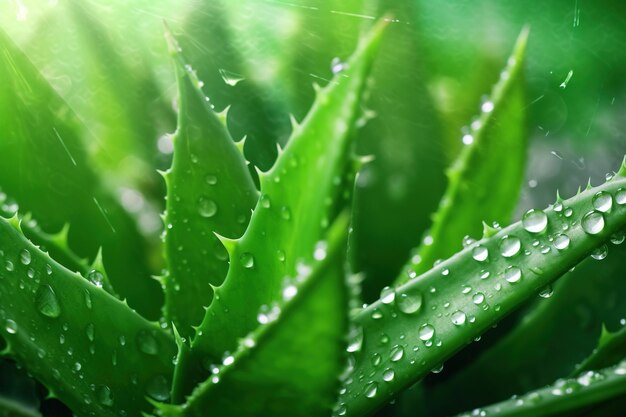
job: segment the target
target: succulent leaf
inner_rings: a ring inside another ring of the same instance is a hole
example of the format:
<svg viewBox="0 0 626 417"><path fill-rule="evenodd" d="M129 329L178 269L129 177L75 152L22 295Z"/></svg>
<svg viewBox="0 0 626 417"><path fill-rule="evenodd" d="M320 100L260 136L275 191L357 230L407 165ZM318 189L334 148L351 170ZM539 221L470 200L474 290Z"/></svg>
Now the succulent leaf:
<svg viewBox="0 0 626 417"><path fill-rule="evenodd" d="M595 371L588 371L580 373L573 377L565 379L560 379L551 385L502 402L477 409L479 414L465 413L458 417L469 417L475 415L486 415L496 417L539 417L559 415L571 415L566 413L574 413L579 409L605 401L612 398L618 398L626 393L626 359L618 364ZM599 414L592 412L594 416Z"/></svg>
<svg viewBox="0 0 626 417"><path fill-rule="evenodd" d="M157 318L160 305L160 290L157 283L151 279L151 272L146 253L146 245L133 220L92 169L78 135L81 128L77 117L19 49L0 30L0 77L3 81L0 86L0 152L3 156L3 162L0 166L0 181L5 192L14 197L23 209L31 212L45 231L60 230L66 222L72 225L69 235L70 246L81 257L93 258L101 246L107 268L117 291L135 308L148 317Z"/></svg>
<svg viewBox="0 0 626 417"><path fill-rule="evenodd" d="M462 248L461 243L464 236L480 235L480 221L508 224L518 199L526 158L525 100L524 96L523 65L529 29L524 29L519 36L512 53L489 97L482 105L480 116L473 121L468 131L463 134L462 140L465 145L457 159L447 172L449 182L448 187L433 218L433 225L424 240L398 278L396 284L408 282L410 277L426 272L438 259L445 259Z"/></svg>
<svg viewBox="0 0 626 417"><path fill-rule="evenodd" d="M430 270L394 290L390 289L377 301L366 308L356 317L355 322L363 328L362 348L356 353L356 365L351 377L345 383L345 392L340 399L340 406L346 406L348 416L356 416L370 412L386 402L395 393L419 380L475 338L479 336L505 316L577 264L626 224L626 207L624 198L626 178L616 177L602 185L585 191L562 203L540 212L541 231L536 223L520 221L499 231L496 235L476 242ZM623 204L612 204L610 210L597 205L596 197L599 193ZM381 362L373 366L373 355L381 355ZM388 377L388 371L393 371L393 378Z"/></svg>
<svg viewBox="0 0 626 417"><path fill-rule="evenodd" d="M0 221L0 245L2 256L0 274L0 335L7 341L9 354L28 368L29 372L48 387L52 394L63 400L75 413L84 415L94 412L102 416L117 416L120 409L132 416L151 408L146 395L164 401L169 395L169 382L173 368L172 362L176 349L173 339L156 324L147 321L133 311L124 303L60 265L26 239L8 220L2 217Z"/></svg>
<svg viewBox="0 0 626 417"><path fill-rule="evenodd" d="M216 235L238 238L242 235L249 221L251 212L258 199L258 194L245 161L222 121L216 115L200 87L200 83L189 65L185 63L180 48L168 30L166 34L175 64L179 89L179 105L178 128L173 136L174 156L172 167L164 176L167 186L167 204L165 218L165 251L169 270L164 278L165 302L164 314L168 322L173 322L182 336L188 338L193 335L192 326L200 324L204 314L204 308L210 304L212 296L211 286L221 285L228 269L228 253Z"/></svg>
<svg viewBox="0 0 626 417"><path fill-rule="evenodd" d="M318 247L315 258L311 263L301 264L296 281L287 281L282 290L282 299L261 312L259 316L262 324L239 342L237 349L222 358L222 364L212 365L212 376L196 388L185 404L178 407L164 407L163 414L169 416L203 416L210 412L224 417L247 416L317 416L330 415L336 396L339 375L345 366L345 334L347 327L347 289L345 275L345 258L348 222L348 215L344 212L331 228L323 249ZM317 317L321 320L311 321L310 317Z"/></svg>
<svg viewBox="0 0 626 417"><path fill-rule="evenodd" d="M357 113L359 98L385 24L378 24L365 39L349 62L349 67L344 73L338 74L326 88L320 91L311 111L295 132L274 166L268 173L260 172L261 196L243 238L232 242L229 252L231 263L225 282L218 288L191 346L197 354L218 359L224 352L235 350L238 340L258 326L257 317L260 308L280 299L285 277L296 277L299 263L313 261L315 245L323 239L339 207L345 204L342 198L341 178L350 163L350 128ZM198 367L181 363L193 369ZM221 334L216 339L213 334Z"/></svg>

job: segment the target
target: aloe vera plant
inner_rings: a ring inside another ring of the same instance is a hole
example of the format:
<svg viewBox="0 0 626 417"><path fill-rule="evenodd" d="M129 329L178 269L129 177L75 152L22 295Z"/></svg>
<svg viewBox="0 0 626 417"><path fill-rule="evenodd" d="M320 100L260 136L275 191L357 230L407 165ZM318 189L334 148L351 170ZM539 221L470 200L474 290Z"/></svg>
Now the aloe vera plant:
<svg viewBox="0 0 626 417"><path fill-rule="evenodd" d="M302 65L297 45L271 31L253 42L255 24L244 25L228 34L242 51L203 47L195 37L227 33L231 20L270 7L247 1L239 8L218 1L201 12L153 26L165 36L157 48L149 37L140 41L159 50L150 57L120 55L105 20L94 19L98 5L66 1L40 21L33 43L49 21L62 22L53 33L63 38L66 23L77 32L90 69L84 82L104 89L87 105L54 84L47 67L29 58L28 50L0 31L0 293L0 416L60 415L197 417L202 416L367 416L376 414L397 416L455 414L463 411L439 399L421 408L430 392L434 398L454 395L503 351L528 348L518 341L544 334L563 307L558 292L581 291L568 275L588 258L605 259L608 243L622 244L626 225L626 160L597 187L590 184L567 199L558 195L548 207L519 210L518 200L527 163L529 106L525 74L530 30L524 27L482 99L477 114L460 133L461 151L439 150L454 160L446 172L449 181L427 230L407 232L407 241L420 243L409 253L393 254L404 262L388 266L397 276L374 276L363 261L373 245L362 238L380 232L366 223L380 221L370 193L362 191L370 176L393 171L393 166L376 166L378 155L363 156L361 138L383 137L408 120L394 121L376 84L398 86L376 57L401 39L408 10L403 6L363 27L348 59L333 59L329 79L308 73L325 84L299 96L301 72L290 73L290 65ZM503 381L518 395L477 398L465 415L517 416L582 415L591 411L606 417L624 412L626 331L592 316L593 328L602 331L557 362L559 373L534 368L543 382ZM316 21L302 12L320 11L318 6L291 5L275 17ZM333 15L374 21L375 1L361 6L370 14L343 12L330 0L327 4ZM440 120L451 124L440 131L441 143L448 143L455 120L438 102ZM431 382L449 360L457 370L449 379ZM333 47L328 39L310 40L310 33L292 28L294 37ZM162 209L162 239L155 237L154 220ZM372 301L364 288L379 283L380 295ZM474 342L484 336L496 339L477 352ZM283 137L284 122L275 115L292 120L289 138ZM388 182L399 197L404 179ZM136 170L121 160L127 156L140 162ZM160 130L168 128L174 113L177 127L172 134ZM462 355L483 355L472 366ZM550 300L544 306L533 303L537 294ZM523 359L510 358L512 368L525 366ZM252 138L238 138L248 123ZM137 9L158 14L160 5ZM258 67L278 59L276 69ZM298 116L305 101L309 108L300 121ZM163 178L163 187L154 184L157 171ZM505 330L488 331L502 322ZM106 108L98 113L98 96ZM332 39L346 39L340 30Z"/></svg>

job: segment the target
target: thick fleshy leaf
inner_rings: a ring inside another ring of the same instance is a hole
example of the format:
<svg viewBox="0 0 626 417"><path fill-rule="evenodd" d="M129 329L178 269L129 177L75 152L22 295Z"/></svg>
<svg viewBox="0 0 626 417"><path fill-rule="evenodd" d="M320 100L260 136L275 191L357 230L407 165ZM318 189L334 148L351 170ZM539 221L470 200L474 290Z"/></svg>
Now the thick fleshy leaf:
<svg viewBox="0 0 626 417"><path fill-rule="evenodd" d="M148 322L120 301L78 275L66 269L40 250L24 237L19 227L17 217L7 220L3 216L0 220L0 247L2 256L0 274L0 334L8 344L3 353L15 358L35 377L47 386L51 393L59 398L78 415L118 416L122 409L130 416L152 409L146 397L165 401L169 395L169 383L173 369L172 360L176 351L174 340L155 323Z"/></svg>
<svg viewBox="0 0 626 417"><path fill-rule="evenodd" d="M576 415L576 411L585 407L605 401L612 398L617 398L626 394L626 360L619 364L595 371L588 371L581 373L575 377L559 380L551 385L502 402L478 409L469 413L462 414L458 417L468 417L478 415L483 415L493 417L539 417L561 415ZM601 415L592 411L582 415ZM625 411L622 406L621 412Z"/></svg>
<svg viewBox="0 0 626 417"><path fill-rule="evenodd" d="M610 332L603 326L597 348L592 352L590 356L577 367L576 373L602 368L613 364L626 357L626 327L623 327L619 330L615 332Z"/></svg>
<svg viewBox="0 0 626 417"><path fill-rule="evenodd" d="M426 271L439 259L445 259L461 249L464 236L477 236L481 231L481 221L507 224L517 203L526 159L526 128L523 71L524 56L529 30L524 30L520 35L510 58L490 96L482 105L480 117L476 118L462 138L465 147L447 173L449 181L448 187L433 218L433 225L409 263L403 269L396 283L401 284Z"/></svg>
<svg viewBox="0 0 626 417"><path fill-rule="evenodd" d="M192 349L197 355L218 358L225 352L235 350L238 340L259 325L257 317L261 310L280 298L284 280L297 275L298 264L312 260L316 243L323 239L339 208L344 204L342 177L351 162L349 132L357 114L360 97L384 27L384 22L375 27L365 39L350 61L348 69L337 75L327 87L319 91L315 104L301 125L297 126L286 148L270 171L260 174L261 196L244 236L236 240L223 239L231 260L228 274L223 284L215 290L215 296L192 342ZM189 361L181 361L181 367L187 367L190 373L198 373L199 369Z"/></svg>
<svg viewBox="0 0 626 417"><path fill-rule="evenodd" d="M486 331L501 319L577 264L626 224L626 165L622 165L619 175L601 186L589 189L544 211L536 211L532 226L527 220L516 223L502 230L486 229L484 238L400 287L383 292L381 299L364 309L355 319L364 331L355 342L355 369L345 383L345 393L341 396L339 406L346 408L348 416L359 416L373 411L389 400L396 393L419 380L432 370L438 369L446 359ZM613 204L607 209L608 199Z"/></svg>
<svg viewBox="0 0 626 417"><path fill-rule="evenodd" d="M204 314L204 308L210 304L213 292L211 286L221 285L228 269L228 253L214 233L231 238L239 238L245 230L258 197L258 193L241 152L230 136L223 122L212 109L190 67L184 62L176 42L168 32L170 48L174 58L179 88L179 117L177 130L173 137L174 147L174 159L171 169L164 174L168 190L166 214L165 250L169 270L164 279L165 299L165 316L168 322L173 322L183 338L193 335L192 327L200 324Z"/></svg>
<svg viewBox="0 0 626 417"><path fill-rule="evenodd" d="M213 375L198 387L182 406L163 408L163 414L169 416L202 416L213 414L225 417L248 416L330 416L335 399L339 381L337 377L345 367L345 335L347 328L347 292L345 266L348 216L343 214L331 228L327 240L316 248L313 263L301 264L298 274L293 281L287 281L282 290L282 298L259 316L262 325L241 340L236 351L225 355L221 364L212 365Z"/></svg>
<svg viewBox="0 0 626 417"><path fill-rule="evenodd" d="M71 224L68 243L79 256L93 259L101 246L108 273L117 291L129 300L130 305L150 318L157 318L161 304L159 284L152 280L146 252L146 245L134 222L92 169L78 136L81 126L74 113L37 71L28 59L13 44L4 33L0 32L0 77L3 81L0 87L0 151L0 186L39 221L42 229L51 232L59 230L67 223Z"/></svg>

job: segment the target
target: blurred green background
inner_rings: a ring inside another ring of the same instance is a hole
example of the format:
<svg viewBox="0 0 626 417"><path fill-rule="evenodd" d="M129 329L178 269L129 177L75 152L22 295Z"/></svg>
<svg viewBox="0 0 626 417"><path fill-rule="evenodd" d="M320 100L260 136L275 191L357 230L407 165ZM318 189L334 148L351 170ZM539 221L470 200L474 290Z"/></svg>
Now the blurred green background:
<svg viewBox="0 0 626 417"><path fill-rule="evenodd" d="M354 0L123 1L5 0L0 3L0 28L25 54L78 117L66 127L73 146L86 149L77 164L60 163L44 149L10 147L11 133L0 124L0 188L31 212L47 232L54 232L70 221L70 244L79 255L93 259L99 246L104 247L106 267L120 293L141 313L154 320L160 315L144 299L162 298L158 285L149 278L161 271L160 222L165 187L156 170L168 168L172 150L168 135L175 129L175 81L163 36L163 21L170 25L217 111L229 106L228 125L235 138L247 136L245 153L251 164L267 170L276 156L276 142L284 144L290 133L289 114L302 120L313 99L313 83L324 85L352 51L363 28L387 13L391 21L371 81L371 93L362 110L373 117L358 133L356 154L376 156L360 175L355 194L354 246L355 270L364 272L363 299L369 303L396 275L412 248L419 242L446 187L445 170L461 149L462 127L469 125L497 78L522 27L531 27L525 74L529 134L528 165L517 213L553 202L557 188L565 198L589 179L597 185L626 155L626 3L616 0L490 1ZM569 373L593 348L603 323L615 330L626 315L626 282L619 260L625 249L614 247L605 262L586 261L558 285L552 298L531 303L524 312L508 319L445 366L444 370L408 391L380 414L393 416L447 415L498 400L550 382ZM40 401L42 388L24 382L20 401ZM125 232L127 248L111 247L112 234ZM63 406L54 403L46 415L64 415ZM0 384L0 393L11 396L10 384ZM492 155L506 165L508 154ZM95 225L97 233L87 233L86 225ZM476 235L480 225L467 233ZM61 110L64 104L49 104Z"/></svg>

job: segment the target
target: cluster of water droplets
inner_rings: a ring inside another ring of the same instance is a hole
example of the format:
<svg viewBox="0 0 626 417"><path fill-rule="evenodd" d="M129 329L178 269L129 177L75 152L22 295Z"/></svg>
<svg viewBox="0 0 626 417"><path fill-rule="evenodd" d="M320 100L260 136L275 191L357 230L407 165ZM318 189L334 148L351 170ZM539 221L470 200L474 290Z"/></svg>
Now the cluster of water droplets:
<svg viewBox="0 0 626 417"><path fill-rule="evenodd" d="M467 236L462 244L477 264L486 266L479 273L479 283L496 275L501 276L505 285L516 285L523 280L526 273L516 262L519 257L528 256L535 252L545 255L561 253L573 246L569 233L570 229L578 225L587 236L601 234L606 228L606 216L617 206L626 206L626 189L620 189L613 193L601 190L591 197L592 209L584 213L574 213L574 209L559 201L552 206L555 218L554 225L549 229L551 219L545 211L535 209L529 210L522 216L521 226L528 236L522 236L513 231L499 238L496 244L478 242ZM470 325L476 321L476 317L463 309L454 308L450 302L441 303L435 298L428 304L429 294L437 294L436 286L424 288L411 282L398 288L386 287L382 289L379 300L380 305L366 310L369 318L373 320L380 320L388 316L393 320L401 314L415 316L426 311L434 318L448 317L453 329ZM359 372L350 374L344 379L343 394L347 393L351 385L357 380L361 383L355 394L374 399L379 395L383 386L397 378L398 370L393 363L406 357L405 352L419 352L421 345L416 343L412 348L406 334L400 335L400 344L393 344L388 334L382 333L378 339L373 335L367 337L367 343L375 347L366 349L371 358L366 362L372 366L359 368ZM414 323L417 327L417 337L425 348L443 346L443 341L437 337L437 330L433 319ZM476 290L469 285L462 285L460 292L470 298L473 305L484 310L491 308L487 300L495 295L482 288ZM350 333L348 350L353 356L351 362L355 363L364 343L363 329L359 328ZM455 275L453 269L437 261L434 265L434 270L443 280ZM625 232L617 232L609 238L612 244L622 244L626 238ZM596 259L604 259L607 251L606 245L602 245L591 254ZM490 264L498 258L504 260L506 264L498 275ZM541 298L549 298L553 292L552 286L548 285L539 292ZM335 411L335 415L345 415L348 405L340 402ZM528 267L528 273L539 276L545 272L539 267ZM576 383L583 384L593 380L594 375L582 375ZM412 364L419 363L419 356L412 354L408 360ZM503 282L498 282L492 287L496 292L503 290ZM410 280L418 277L411 268L406 271ZM411 260L415 265L421 261L416 253ZM498 312L501 307L496 303L493 307ZM432 243L426 236L424 244ZM494 224L494 229L500 230L499 224ZM437 366L432 372L439 371Z"/></svg>

